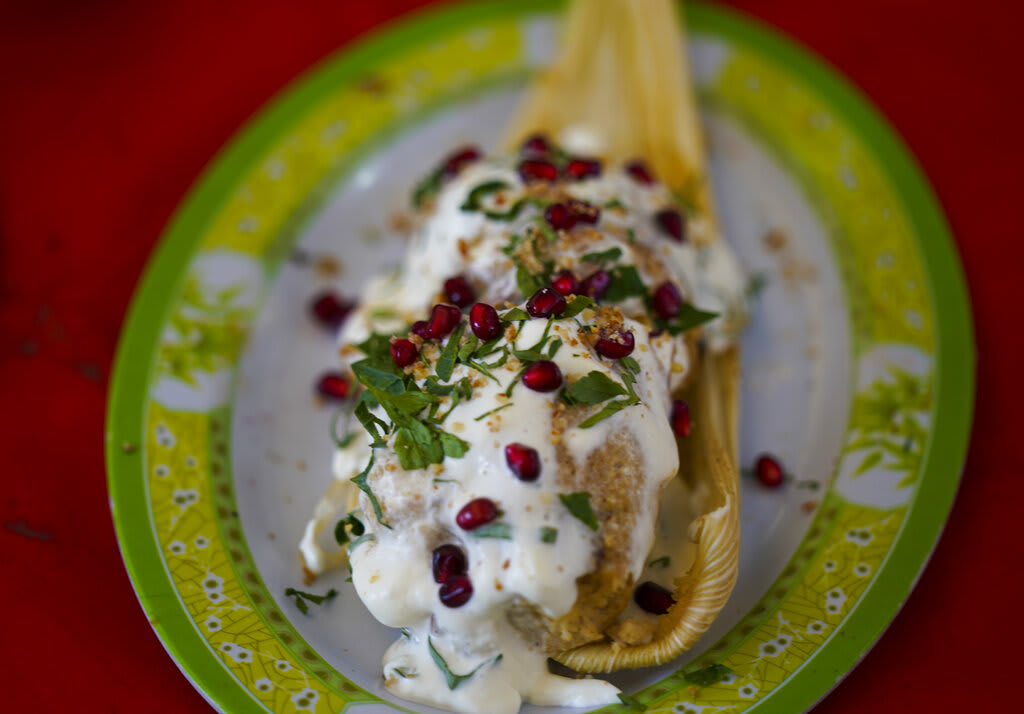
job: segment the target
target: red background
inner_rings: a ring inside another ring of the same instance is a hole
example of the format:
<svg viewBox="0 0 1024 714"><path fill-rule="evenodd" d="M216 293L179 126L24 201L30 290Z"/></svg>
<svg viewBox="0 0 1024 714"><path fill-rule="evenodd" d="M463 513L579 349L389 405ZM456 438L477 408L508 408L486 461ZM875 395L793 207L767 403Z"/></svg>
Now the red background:
<svg viewBox="0 0 1024 714"><path fill-rule="evenodd" d="M258 108L312 63L353 38L424 3L412 0L362 2L258 0L211 2L207 0L22 0L0 4L0 425L4 453L0 513L0 645L5 711L208 711L208 707L165 654L136 601L119 556L108 509L102 450L106 387L118 333L135 281L171 212L214 153ZM871 97L916 153L947 211L971 286L980 365L974 434L963 483L944 536L907 605L865 661L815 710L824 714L876 711L1003 711L1019 674L1024 543L1020 528L1024 482L1020 467L1022 377L1018 295L1022 249L1021 39L1024 4L991 0L951 3L932 0L736 0L731 4L790 34L831 62Z"/></svg>

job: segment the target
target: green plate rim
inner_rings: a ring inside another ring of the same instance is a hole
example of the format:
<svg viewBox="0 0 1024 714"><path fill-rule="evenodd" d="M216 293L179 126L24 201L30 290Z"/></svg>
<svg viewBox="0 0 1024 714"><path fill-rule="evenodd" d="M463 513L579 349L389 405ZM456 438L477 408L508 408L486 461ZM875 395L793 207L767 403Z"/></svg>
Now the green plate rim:
<svg viewBox="0 0 1024 714"><path fill-rule="evenodd" d="M412 12L345 46L309 69L268 101L208 164L167 225L136 289L118 344L107 405L106 458L112 517L128 575L153 628L175 663L212 705L231 711L266 711L214 656L187 616L168 577L150 520L144 471L144 414L154 346L183 273L180 269L192 255L207 222L226 197L236 177L328 89L359 73L365 64L429 35L431 28L554 9L562 3L528 0L516 3L488 2ZM936 417L918 491L901 532L875 580L843 623L841 636L834 636L800 669L758 705L759 711L805 711L822 698L861 660L902 607L936 545L954 500L968 446L973 413L976 375L973 325L966 283L952 237L938 201L908 148L865 96L824 61L778 31L731 9L691 2L686 9L690 24L737 37L752 48L767 54L805 80L849 123L873 154L888 158L882 165L910 219L927 274L929 293L936 316Z"/></svg>

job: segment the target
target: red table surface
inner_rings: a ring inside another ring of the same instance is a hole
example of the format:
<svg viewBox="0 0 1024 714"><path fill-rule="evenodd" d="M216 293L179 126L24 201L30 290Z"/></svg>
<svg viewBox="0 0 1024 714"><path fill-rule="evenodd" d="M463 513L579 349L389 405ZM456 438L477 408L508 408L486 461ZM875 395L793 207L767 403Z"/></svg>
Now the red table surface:
<svg viewBox="0 0 1024 714"><path fill-rule="evenodd" d="M255 111L302 71L344 43L424 3L419 1L149 0L22 0L0 4L0 425L4 455L0 540L0 653L4 711L209 711L208 706L176 668L150 630L120 560L108 507L102 452L106 392L116 340L135 283L171 212L218 149ZM1021 285L1024 150L1021 143L1020 29L1024 4L1012 2L737 0L732 4L792 36L831 62L869 96L904 137L933 183L952 225L972 292L979 362L975 427L963 482L944 535L912 596L870 655L815 710L824 714L876 711L1007 711L1020 674L1023 541L1020 529L1024 483L1019 467L1023 430L1020 309L1014 288Z"/></svg>

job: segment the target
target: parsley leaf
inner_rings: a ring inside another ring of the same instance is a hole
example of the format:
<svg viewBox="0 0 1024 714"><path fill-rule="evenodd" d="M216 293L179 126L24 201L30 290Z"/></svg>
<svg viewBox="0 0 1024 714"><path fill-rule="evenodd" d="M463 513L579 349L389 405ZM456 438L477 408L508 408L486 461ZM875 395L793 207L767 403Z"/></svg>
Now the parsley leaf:
<svg viewBox="0 0 1024 714"><path fill-rule="evenodd" d="M459 208L465 212L478 211L483 207L481 203L484 198L489 195L505 189L512 188L509 184L499 180L495 180L479 184L470 191L465 201Z"/></svg>
<svg viewBox="0 0 1024 714"><path fill-rule="evenodd" d="M594 305L594 301L589 297L577 295L571 300L567 302L567 306L565 310L558 318L565 319L575 317L584 310Z"/></svg>
<svg viewBox="0 0 1024 714"><path fill-rule="evenodd" d="M721 664L713 664L705 668L684 674L684 680L688 683L698 686L708 686L716 684L729 675L734 673L729 667Z"/></svg>
<svg viewBox="0 0 1024 714"><path fill-rule="evenodd" d="M605 373L594 370L568 387L566 391L574 403L581 403L589 405L594 405L620 395L626 395L627 391L623 386L610 378Z"/></svg>
<svg viewBox="0 0 1024 714"><path fill-rule="evenodd" d="M621 399L612 401L607 404L598 412L589 417L580 424L580 428L587 429L627 407L634 405L639 402L631 399Z"/></svg>
<svg viewBox="0 0 1024 714"><path fill-rule="evenodd" d="M516 276L517 287L524 298L531 296L540 289L546 286L547 281L541 276L531 273L527 267L521 263L517 263Z"/></svg>
<svg viewBox="0 0 1024 714"><path fill-rule="evenodd" d="M512 528L509 524L497 522L493 522L468 531L471 536L479 538L494 538L512 540Z"/></svg>
<svg viewBox="0 0 1024 714"><path fill-rule="evenodd" d="M502 658L501 654L480 664L470 672L464 675L458 675L453 673L443 658L433 645L432 640L428 635L428 648L432 659L441 671L445 678L447 685L450 690L456 689L461 683L470 678L478 671L486 665L499 662Z"/></svg>
<svg viewBox="0 0 1024 714"><path fill-rule="evenodd" d="M359 537L365 533L365 527L361 520L355 516L354 511L348 513L346 516L338 521L335 527L334 532L335 539L338 545L345 545L349 540L349 530L353 537Z"/></svg>
<svg viewBox="0 0 1024 714"><path fill-rule="evenodd" d="M448 381L451 377L459 351L461 338L466 326L466 322L461 322L449 338L443 349L436 366L437 376L443 381Z"/></svg>
<svg viewBox="0 0 1024 714"><path fill-rule="evenodd" d="M541 541L548 544L552 544L557 541L558 533L558 529L551 527L545 526L540 528L540 537Z"/></svg>
<svg viewBox="0 0 1024 714"><path fill-rule="evenodd" d="M688 330L701 325L717 317L718 313L701 311L689 303L684 303L681 307L679 314L670 320L656 320L656 325L661 328L667 330L672 336L676 336Z"/></svg>
<svg viewBox="0 0 1024 714"><path fill-rule="evenodd" d="M670 556L663 556L649 562L647 567L658 567L665 568L669 567L670 563Z"/></svg>
<svg viewBox="0 0 1024 714"><path fill-rule="evenodd" d="M351 479L356 486L367 495L371 502L375 516L380 524L388 528L392 527L384 521L382 510L377 498L368 484L367 479L375 460L375 456L371 453L371 457L367 465L361 473Z"/></svg>
<svg viewBox="0 0 1024 714"><path fill-rule="evenodd" d="M606 263L616 261L622 257L622 249L616 246L601 252L592 252L584 254L580 260L583 262L597 263L603 266Z"/></svg>
<svg viewBox="0 0 1024 714"><path fill-rule="evenodd" d="M603 299L608 302L621 302L631 297L647 298L647 290L635 266L629 265L623 266L619 265L607 272L612 279Z"/></svg>
<svg viewBox="0 0 1024 714"><path fill-rule="evenodd" d="M594 531L599 530L599 524L590 502L590 497L588 492L583 491L569 494L559 494L559 499L572 515L582 522L589 528Z"/></svg>
<svg viewBox="0 0 1024 714"><path fill-rule="evenodd" d="M332 588L324 595L318 595L297 590L289 587L284 591L285 597L294 597L294 603L302 614L308 614L309 610L307 601L317 605L320 605L334 598L337 594L336 590Z"/></svg>
<svg viewBox="0 0 1024 714"><path fill-rule="evenodd" d="M501 315L501 320L505 322L518 321L530 319L528 314L525 310L515 307L510 309Z"/></svg>

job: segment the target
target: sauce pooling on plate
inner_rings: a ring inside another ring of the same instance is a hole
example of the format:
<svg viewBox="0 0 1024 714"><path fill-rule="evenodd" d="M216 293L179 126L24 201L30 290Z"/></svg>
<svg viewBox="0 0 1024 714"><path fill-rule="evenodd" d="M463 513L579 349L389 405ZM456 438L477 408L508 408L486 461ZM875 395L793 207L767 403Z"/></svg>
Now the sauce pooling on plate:
<svg viewBox="0 0 1024 714"><path fill-rule="evenodd" d="M679 466L673 397L692 375L699 338L710 351L730 346L744 314L740 272L721 240L700 248L701 218L685 212L639 162L609 170L596 160L569 156L544 142L509 160L483 160L475 149L456 152L420 184L414 197L420 220L402 271L375 280L341 332L341 353L363 390L353 413L354 434L334 456L334 482L309 523L300 548L306 567L314 576L349 559L355 590L375 619L403 632L382 658L386 687L401 697L456 711L517 712L524 700L538 705L597 706L617 701L618 689L603 680L567 678L548 673L548 656L605 637L632 645L653 637L658 598L671 591L648 581L647 564L659 532L659 507L670 482L678 518L663 519L681 540L702 494L675 479ZM320 533L341 518L342 552L327 552L319 544ZM633 598L639 582L655 596ZM676 557L675 572L687 567Z"/></svg>

